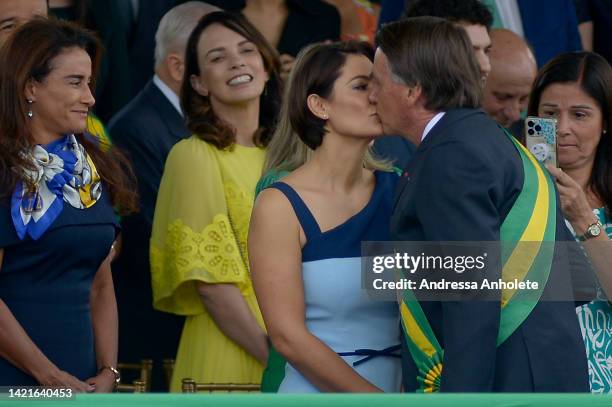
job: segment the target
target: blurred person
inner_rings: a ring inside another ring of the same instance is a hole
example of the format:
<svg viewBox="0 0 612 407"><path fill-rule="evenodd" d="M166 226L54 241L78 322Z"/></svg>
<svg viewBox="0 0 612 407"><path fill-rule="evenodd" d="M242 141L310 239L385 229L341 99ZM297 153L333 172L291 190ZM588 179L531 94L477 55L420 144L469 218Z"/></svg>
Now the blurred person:
<svg viewBox="0 0 612 407"><path fill-rule="evenodd" d="M110 266L113 242L119 230L112 206L128 211L135 208L135 197L123 169L126 163L117 152L103 153L94 139L85 133L88 114L95 102L92 91L100 49L99 41L89 32L68 23L36 18L21 26L9 38L0 51L0 60L12 62L0 64L0 265L0 382L4 386L59 386L87 392L111 392L120 378L117 369L117 312Z"/></svg>
<svg viewBox="0 0 612 407"><path fill-rule="evenodd" d="M152 306L151 278L149 260L149 244L156 199L167 155L174 144L190 135L185 122L179 99L185 64L185 51L188 37L203 15L219 9L202 2L192 1L174 7L162 18L156 34L155 63L155 73L140 93L110 121L109 128L115 144L126 152L132 163L138 182L140 201L140 212L122 219L122 252L113 269L119 312L120 340L119 361L135 363L143 359L153 359L154 367L152 390L159 391L167 388L163 380L163 359L174 359L184 318L154 310ZM141 341L142 336L155 337L156 341Z"/></svg>
<svg viewBox="0 0 612 407"><path fill-rule="evenodd" d="M491 66L491 71L488 77L484 91L483 110L504 128L513 129L513 134L520 140L524 140L522 126L521 115L527 107L532 84L537 72L535 57L529 47L521 37L509 30L503 29L494 29L490 34L492 45L489 55Z"/></svg>
<svg viewBox="0 0 612 407"><path fill-rule="evenodd" d="M406 392L520 392L589 391L585 353L575 312L570 271L566 266L566 253L552 246L559 241L566 241L569 236L560 207L556 202L554 182L521 144L503 130L479 108L482 96L482 75L466 32L444 19L428 16L407 19L384 26L378 33L370 100L376 104L384 132L403 135L418 146L415 154L398 184L394 212L391 219L391 234L394 241L459 242L502 242L525 263L517 264L509 260L500 265L495 257L477 274L465 276L482 288L482 281L512 280L515 275L538 274L538 289L529 300L530 308L507 291L471 292L468 297L452 301L419 301L405 291L400 302L403 336L403 387ZM518 244L527 241L526 230L539 238L538 251L523 249Z"/></svg>
<svg viewBox="0 0 612 407"><path fill-rule="evenodd" d="M130 69L130 81L131 89L130 93L133 97L141 91L154 73L154 61L155 35L161 19L170 9L186 0L157 0L153 1L141 0L118 1L124 34L127 39L128 54Z"/></svg>
<svg viewBox="0 0 612 407"><path fill-rule="evenodd" d="M15 31L20 26L36 17L47 17L47 4L46 0L5 0L0 2L0 47L7 40L11 33Z"/></svg>
<svg viewBox="0 0 612 407"><path fill-rule="evenodd" d="M267 337L250 278L247 256L246 241L256 183L261 173L265 152L272 133L279 100L276 52L267 43L263 37L243 16L222 12L214 12L205 16L197 25L188 40L180 102L192 137L176 144L169 153L161 182L154 216L150 252L154 307L159 310L187 316L179 345L171 386L171 391L180 391L182 378L188 377L203 383L259 383L268 355Z"/></svg>
<svg viewBox="0 0 612 407"><path fill-rule="evenodd" d="M609 0L574 0L579 30L584 50L596 52L602 56L610 63L612 60L612 46L609 41L610 35L610 27L612 23L612 5Z"/></svg>
<svg viewBox="0 0 612 407"><path fill-rule="evenodd" d="M533 50L539 67L558 54L571 51L582 50L582 45L574 3L579 0L541 0L537 1L525 0L481 0L492 12L495 17L494 28L507 28L525 39Z"/></svg>
<svg viewBox="0 0 612 407"><path fill-rule="evenodd" d="M577 240L581 242L592 264L604 295L594 301L576 308L587 353L591 391L595 393L612 393L612 366L608 363L612 356L612 333L609 322L612 317L612 306L604 298L612 298L612 276L609 269L612 259L612 245L610 241L612 234L612 138L608 128L612 122L612 69L607 61L597 54L588 52L562 54L548 62L540 71L534 83L529 108L529 115L555 118L557 122L558 156L559 168L548 167L556 181L564 214Z"/></svg>
<svg viewBox="0 0 612 407"><path fill-rule="evenodd" d="M341 21L341 40L345 41L350 40L355 40L367 42L374 45L374 37L376 33L378 17L380 12L380 5L366 0L324 0L328 3L336 7L340 15Z"/></svg>
<svg viewBox="0 0 612 407"><path fill-rule="evenodd" d="M131 96L130 91L130 71L131 67L128 58L127 40L125 33L121 30L122 22L120 11L120 4L124 0L107 0L103 1L91 0L48 0L49 14L57 18L78 23L83 27L91 30L97 33L104 47L104 53L101 60L97 82L96 95L97 101L95 111L97 116L101 118L103 122L107 122L115 113L129 102Z"/></svg>
<svg viewBox="0 0 612 407"><path fill-rule="evenodd" d="M491 70L491 65L489 59L489 54L491 47L491 41L489 34L493 21L493 17L489 9L479 0L416 0L414 1L407 1L404 16L406 18L422 16L432 16L446 19L465 30L471 43L481 71L481 78L484 84Z"/></svg>
<svg viewBox="0 0 612 407"><path fill-rule="evenodd" d="M594 29L594 25L590 10L591 6L589 0L573 0L575 8L579 34L583 50L588 51L593 51Z"/></svg>
<svg viewBox="0 0 612 407"><path fill-rule="evenodd" d="M337 9L321 0L212 0L208 2L229 11L241 12L262 34L266 39L280 54L281 68L281 76L285 81L292 67L295 56L305 45L323 41L335 41L340 39L341 21Z"/></svg>
<svg viewBox="0 0 612 407"><path fill-rule="evenodd" d="M388 226L395 185L399 178L387 164L368 159L366 153L372 140L383 132L368 96L373 54L370 47L360 43L313 44L299 54L290 78L283 111L293 130L310 150L310 159L260 194L254 207L249 234L249 256L254 287L273 346L288 362L278 393L331 392L399 392L400 376L398 313L396 302L371 300L361 287L361 241L389 240Z"/></svg>

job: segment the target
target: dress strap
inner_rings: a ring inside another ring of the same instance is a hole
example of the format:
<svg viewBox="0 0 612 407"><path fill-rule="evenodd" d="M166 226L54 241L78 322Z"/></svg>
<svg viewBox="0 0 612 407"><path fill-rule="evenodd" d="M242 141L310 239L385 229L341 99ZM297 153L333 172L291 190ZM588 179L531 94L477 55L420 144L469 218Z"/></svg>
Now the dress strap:
<svg viewBox="0 0 612 407"><path fill-rule="evenodd" d="M298 219L304 231L307 241L311 241L313 238L321 233L320 228L316 220L304 202L295 190L287 184L283 182L277 182L268 187L277 189L285 195L291 204Z"/></svg>

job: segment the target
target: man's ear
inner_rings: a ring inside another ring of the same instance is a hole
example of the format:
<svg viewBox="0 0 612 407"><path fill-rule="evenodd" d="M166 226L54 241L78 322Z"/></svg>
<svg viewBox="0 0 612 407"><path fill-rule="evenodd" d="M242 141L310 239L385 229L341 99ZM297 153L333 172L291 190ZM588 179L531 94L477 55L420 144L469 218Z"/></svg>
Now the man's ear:
<svg viewBox="0 0 612 407"><path fill-rule="evenodd" d="M202 96L208 96L209 91L207 87L203 84L201 79L199 76L195 75L191 75L190 77L190 81L191 85L196 92Z"/></svg>
<svg viewBox="0 0 612 407"><path fill-rule="evenodd" d="M310 111L317 117L321 119L326 120L329 118L329 114L326 101L318 95L314 94L310 94L307 98L307 105Z"/></svg>
<svg viewBox="0 0 612 407"><path fill-rule="evenodd" d="M418 83L417 85L406 87L404 95L405 100L409 105L413 106L423 102L423 93L422 88Z"/></svg>
<svg viewBox="0 0 612 407"><path fill-rule="evenodd" d="M174 81L179 83L182 81L184 73L184 61L182 57L175 53L171 53L166 56L166 58L164 62L166 65L169 73L171 77Z"/></svg>

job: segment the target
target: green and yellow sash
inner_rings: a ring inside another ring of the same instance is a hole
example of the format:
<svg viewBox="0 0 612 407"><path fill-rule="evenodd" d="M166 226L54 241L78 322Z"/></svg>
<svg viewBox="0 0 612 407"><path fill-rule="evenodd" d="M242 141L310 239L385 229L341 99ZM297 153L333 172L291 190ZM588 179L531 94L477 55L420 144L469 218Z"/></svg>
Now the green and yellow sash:
<svg viewBox="0 0 612 407"><path fill-rule="evenodd" d="M513 290L503 290L501 301L501 318L497 341L497 346L501 345L529 315L537 303L547 283L553 261L554 245L541 243L555 241L556 227L556 199L554 183L549 174L527 149L506 132L519 152L522 162L525 176L522 190L500 229L502 276L503 281L523 281L527 279L538 282L538 289L530 292ZM401 321L407 346L419 372L417 378L420 387L417 391L426 393L439 391L442 371L444 351L441 347L419 303L411 290L405 290L400 306Z"/></svg>

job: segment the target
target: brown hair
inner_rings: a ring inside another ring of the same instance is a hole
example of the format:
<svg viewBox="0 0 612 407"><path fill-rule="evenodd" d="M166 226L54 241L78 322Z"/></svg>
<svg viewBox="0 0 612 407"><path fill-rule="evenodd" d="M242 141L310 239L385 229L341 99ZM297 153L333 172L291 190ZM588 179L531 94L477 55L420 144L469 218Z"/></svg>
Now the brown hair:
<svg viewBox="0 0 612 407"><path fill-rule="evenodd" d="M89 88L95 89L94 81L101 54L99 41L95 34L72 23L51 19L37 18L23 25L9 38L0 51L0 197L6 197L12 194L18 182L22 180L23 172L19 169L32 168L33 164L21 154L36 144L27 116L28 108L25 95L25 88L28 80L44 81L53 68L51 64L53 59L67 49L78 48L87 52L92 61L92 82ZM123 156L114 149L107 153L102 152L90 136L81 134L76 137L92 158L102 179L109 189L112 203L123 213L136 210L136 195L132 185L133 175L129 165Z"/></svg>
<svg viewBox="0 0 612 407"><path fill-rule="evenodd" d="M602 134L596 149L592 172L589 178L588 185L591 189L604 203L608 216L612 216L612 135L611 131L612 117L612 68L606 59L594 52L572 52L559 55L551 60L541 68L534 81L528 106L528 114L532 116L538 116L539 106L542 93L548 86L558 83L576 83L588 95L595 100L602 114L603 122L603 129L607 132Z"/></svg>
<svg viewBox="0 0 612 407"><path fill-rule="evenodd" d="M325 131L326 121L314 115L307 107L307 99L309 95L314 94L326 99L330 97L335 83L340 75L349 55L362 55L373 61L373 50L368 44L354 41L329 44L314 44L301 51L294 65L292 79L286 101L288 105L288 113L291 126L297 133L302 141L310 148L314 150L321 145Z"/></svg>
<svg viewBox="0 0 612 407"><path fill-rule="evenodd" d="M455 26L446 19L425 16L411 18L396 22L385 24L377 34L377 43L387 58L394 81L409 86L420 85L426 99L425 108L431 111L441 111L461 107L477 108L481 105L482 93L481 72L468 37L464 30Z"/></svg>
<svg viewBox="0 0 612 407"><path fill-rule="evenodd" d="M203 17L190 35L186 49L185 68L181 92L181 104L186 117L188 129L203 140L212 144L220 150L232 146L235 142L235 130L217 116L212 108L209 97L202 96L193 89L190 79L192 75L200 75L200 70L198 62L198 43L203 31L212 24L219 24L239 34L255 44L262 57L265 70L270 76L260 100L259 128L254 137L254 143L259 146L267 146L272 136L276 117L279 108L281 83L278 74L280 65L277 53L267 42L261 33L244 17L238 14L220 11L208 14Z"/></svg>
<svg viewBox="0 0 612 407"><path fill-rule="evenodd" d="M296 58L286 87L276 130L266 152L263 175L272 170L281 171L292 171L304 164L312 154L312 150L316 149L322 142L325 132L325 121L315 116L307 106L307 99L310 94L314 93L326 98L331 95L333 87L345 64L348 55L362 55L373 61L373 51L370 45L363 42L350 41L327 44L323 43L313 44L302 49ZM390 162L378 159L369 148L364 157L364 168L389 171L393 168Z"/></svg>

